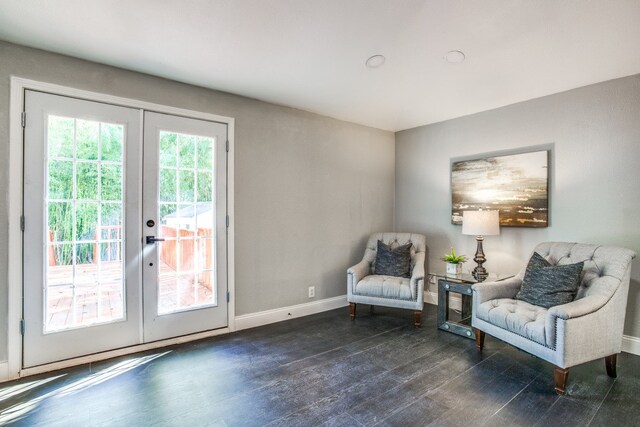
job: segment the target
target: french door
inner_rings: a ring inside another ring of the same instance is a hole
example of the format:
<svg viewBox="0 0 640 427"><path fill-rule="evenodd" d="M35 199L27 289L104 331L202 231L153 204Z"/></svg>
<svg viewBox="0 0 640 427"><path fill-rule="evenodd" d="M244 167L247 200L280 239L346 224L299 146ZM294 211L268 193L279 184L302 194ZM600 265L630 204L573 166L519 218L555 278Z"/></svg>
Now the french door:
<svg viewBox="0 0 640 427"><path fill-rule="evenodd" d="M23 367L30 367L75 357L226 326L227 322L226 289L226 125L208 121L189 119L27 90L25 94L24 194L23 319Z"/></svg>
<svg viewBox="0 0 640 427"><path fill-rule="evenodd" d="M226 220L226 125L164 114L144 112L144 198L143 209L145 244L143 252L144 300L144 341L152 341L227 326L227 319Z"/></svg>

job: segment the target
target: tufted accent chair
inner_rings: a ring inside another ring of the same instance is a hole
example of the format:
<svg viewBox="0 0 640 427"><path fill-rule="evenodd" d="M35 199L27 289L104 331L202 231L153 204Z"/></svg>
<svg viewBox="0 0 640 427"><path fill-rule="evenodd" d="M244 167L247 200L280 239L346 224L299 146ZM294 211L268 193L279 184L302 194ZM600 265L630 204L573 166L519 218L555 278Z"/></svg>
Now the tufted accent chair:
<svg viewBox="0 0 640 427"><path fill-rule="evenodd" d="M347 299L350 304L350 314L351 320L355 320L356 306L359 303L415 310L415 326L420 327L424 300L424 287L426 239L424 235L409 233L389 233L373 233L368 241L362 261L347 270ZM378 239L393 248L412 242L411 255L411 278L405 278L379 275L375 275L375 264Z"/></svg>
<svg viewBox="0 0 640 427"><path fill-rule="evenodd" d="M574 301L547 309L514 299L521 286L526 269L524 268L513 278L499 282L477 284L473 286L473 302L472 325L476 330L476 346L482 351L485 332L555 365L554 379L556 393L565 394L569 367L604 357L608 375L616 377L616 356L621 350L622 337L630 277L631 263L636 254L631 250L619 247L572 243L547 242L537 245L535 250L553 265L563 265L584 262L580 286Z"/></svg>

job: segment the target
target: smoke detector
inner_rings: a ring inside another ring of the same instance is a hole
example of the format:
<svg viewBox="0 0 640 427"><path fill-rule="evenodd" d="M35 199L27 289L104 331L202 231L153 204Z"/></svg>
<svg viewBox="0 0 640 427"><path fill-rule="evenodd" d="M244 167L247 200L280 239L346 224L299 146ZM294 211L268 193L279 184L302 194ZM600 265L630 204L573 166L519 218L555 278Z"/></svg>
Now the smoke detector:
<svg viewBox="0 0 640 427"><path fill-rule="evenodd" d="M385 63L386 59L383 55L378 54L370 57L366 60L365 64L367 68L373 69L381 67L384 63Z"/></svg>
<svg viewBox="0 0 640 427"><path fill-rule="evenodd" d="M445 60L449 63L454 64L458 64L464 62L465 58L465 54L461 51L456 50L452 50L452 51L447 52L444 57Z"/></svg>

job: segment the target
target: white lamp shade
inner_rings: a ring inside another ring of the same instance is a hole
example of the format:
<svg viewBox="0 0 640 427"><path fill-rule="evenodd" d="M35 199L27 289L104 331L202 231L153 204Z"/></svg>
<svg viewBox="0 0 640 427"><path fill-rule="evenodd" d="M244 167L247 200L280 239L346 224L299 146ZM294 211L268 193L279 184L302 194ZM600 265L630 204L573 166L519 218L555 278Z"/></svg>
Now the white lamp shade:
<svg viewBox="0 0 640 427"><path fill-rule="evenodd" d="M484 236L500 234L499 217L499 211L495 210L488 210L484 211L463 211L463 215L462 234L469 235Z"/></svg>

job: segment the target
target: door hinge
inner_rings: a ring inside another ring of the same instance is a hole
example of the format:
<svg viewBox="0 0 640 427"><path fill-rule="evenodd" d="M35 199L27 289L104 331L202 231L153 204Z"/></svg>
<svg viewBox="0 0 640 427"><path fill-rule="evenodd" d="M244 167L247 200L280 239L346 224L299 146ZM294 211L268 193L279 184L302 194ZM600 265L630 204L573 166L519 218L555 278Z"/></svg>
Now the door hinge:
<svg viewBox="0 0 640 427"><path fill-rule="evenodd" d="M26 112L24 111L22 112L21 113L21 124L22 128L25 128L26 126Z"/></svg>
<svg viewBox="0 0 640 427"><path fill-rule="evenodd" d="M226 227L228 228L230 224L230 219L228 214L226 217Z"/></svg>
<svg viewBox="0 0 640 427"><path fill-rule="evenodd" d="M20 321L20 332L23 337L25 334L25 321L26 320L22 319Z"/></svg>
<svg viewBox="0 0 640 427"><path fill-rule="evenodd" d="M230 293L228 290L226 293L226 298L227 302L230 302Z"/></svg>
<svg viewBox="0 0 640 427"><path fill-rule="evenodd" d="M21 231L25 232L25 216L23 215L21 215L20 220L20 225Z"/></svg>
<svg viewBox="0 0 640 427"><path fill-rule="evenodd" d="M229 140L227 140L226 143L226 152L229 152L230 147L229 142Z"/></svg>

